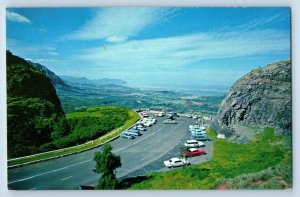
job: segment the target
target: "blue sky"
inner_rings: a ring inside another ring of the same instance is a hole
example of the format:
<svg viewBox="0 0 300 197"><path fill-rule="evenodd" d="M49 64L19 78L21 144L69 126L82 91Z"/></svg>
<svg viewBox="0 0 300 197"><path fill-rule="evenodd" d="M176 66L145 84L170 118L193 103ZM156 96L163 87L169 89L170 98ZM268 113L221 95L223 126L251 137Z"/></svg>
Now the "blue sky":
<svg viewBox="0 0 300 197"><path fill-rule="evenodd" d="M58 75L83 76L93 79L102 78L116 78L125 80L131 86L168 88L213 89L227 90L237 79L253 69L280 60L290 58L290 8L284 8L96 8L30 8L14 9L7 9L7 48L15 54L46 66Z"/></svg>

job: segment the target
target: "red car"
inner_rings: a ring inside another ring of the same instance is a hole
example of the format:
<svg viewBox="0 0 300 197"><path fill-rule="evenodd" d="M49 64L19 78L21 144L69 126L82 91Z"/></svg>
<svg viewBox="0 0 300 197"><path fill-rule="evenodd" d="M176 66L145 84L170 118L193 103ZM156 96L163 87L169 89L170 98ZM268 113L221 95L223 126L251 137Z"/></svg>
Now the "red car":
<svg viewBox="0 0 300 197"><path fill-rule="evenodd" d="M188 157L192 157L206 154L205 150L198 148L190 148L186 151L182 151L182 154L187 156Z"/></svg>

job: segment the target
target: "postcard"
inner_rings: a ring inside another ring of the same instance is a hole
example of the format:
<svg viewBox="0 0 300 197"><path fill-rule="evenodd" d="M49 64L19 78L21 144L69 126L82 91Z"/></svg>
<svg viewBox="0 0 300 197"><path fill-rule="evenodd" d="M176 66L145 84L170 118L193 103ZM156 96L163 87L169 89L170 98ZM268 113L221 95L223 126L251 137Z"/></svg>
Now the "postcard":
<svg viewBox="0 0 300 197"><path fill-rule="evenodd" d="M292 188L292 145L291 34L291 11L289 7L96 7L86 8L6 8L6 35L7 117L8 189L13 190L226 190L280 190Z"/></svg>

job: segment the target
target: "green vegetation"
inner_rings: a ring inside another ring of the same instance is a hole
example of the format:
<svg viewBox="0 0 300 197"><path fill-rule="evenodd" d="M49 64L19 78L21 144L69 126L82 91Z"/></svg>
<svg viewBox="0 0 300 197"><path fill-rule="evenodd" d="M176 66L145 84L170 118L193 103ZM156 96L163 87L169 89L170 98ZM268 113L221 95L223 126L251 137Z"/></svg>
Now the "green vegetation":
<svg viewBox="0 0 300 197"><path fill-rule="evenodd" d="M59 100L56 94L55 90L50 81L42 72L32 66L25 60L14 55L7 50L7 98L8 144L8 158L33 154L41 151L40 146L45 143L49 142L56 138L69 134L69 128Z"/></svg>
<svg viewBox="0 0 300 197"><path fill-rule="evenodd" d="M8 166L10 166L22 164L35 161L43 160L56 157L60 157L61 155L65 155L78 153L98 146L107 142L116 137L122 132L130 127L136 122L140 119L140 118L136 112L130 110L128 113L130 118L125 122L125 124L120 127L115 129L100 137L96 139L80 145L67 148L63 149L61 149L49 152L42 153L38 155L34 155L26 157L8 161Z"/></svg>
<svg viewBox="0 0 300 197"><path fill-rule="evenodd" d="M103 107L91 107L86 109L86 111L76 112L70 113L66 115L71 130L70 134L59 138L55 140L45 144L43 144L41 148L45 151L68 147L84 143L102 136L112 130L121 126L125 124L125 123L130 117L128 113L130 110L127 108L121 107L105 106Z"/></svg>
<svg viewBox="0 0 300 197"><path fill-rule="evenodd" d="M276 185L266 182L267 176L262 180L265 184L264 188L273 189L279 189L281 182L287 183L287 186L281 186L281 188L287 187L291 187L291 146L288 139L291 136L278 136L274 135L274 129L266 128L263 133L257 135L256 140L250 142L246 144L237 144L221 139L217 139L215 134L212 130L208 131L209 135L214 139L214 152L213 158L211 161L198 165L190 166L185 169L179 169L161 173L152 173L148 175L139 182L128 184L126 185L131 189L214 189L225 183L226 188L229 188L227 181L230 180L231 187L233 187L234 179L235 178L242 175L248 176L247 173L263 173L262 170L269 169L273 170L275 178L272 180L278 180L279 174L282 181ZM238 188L248 188L246 187L235 187Z"/></svg>
<svg viewBox="0 0 300 197"><path fill-rule="evenodd" d="M101 174L101 176L99 180L97 188L100 189L116 189L118 184L118 182L114 173L115 169L121 167L121 161L120 156L115 155L111 152L112 148L111 144L106 144L103 148L102 152L96 152L94 156L94 159L96 163L95 172Z"/></svg>

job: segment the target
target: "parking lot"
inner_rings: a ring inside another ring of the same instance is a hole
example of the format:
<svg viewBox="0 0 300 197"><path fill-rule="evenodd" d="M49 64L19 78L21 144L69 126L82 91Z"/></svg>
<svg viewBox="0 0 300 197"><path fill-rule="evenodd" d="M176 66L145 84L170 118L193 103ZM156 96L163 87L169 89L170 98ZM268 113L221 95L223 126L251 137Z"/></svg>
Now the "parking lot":
<svg viewBox="0 0 300 197"><path fill-rule="evenodd" d="M167 117L156 117L159 122L151 127L147 127L147 131L143 132L143 136L139 137L134 140L129 140L131 141L127 143L135 150L141 149L145 154L140 158L139 165L144 167L139 167L128 170L123 171L127 165L117 170L117 177L122 179L128 177L142 175L148 172L155 171L163 171L172 170L165 167L162 161L168 160L174 157L180 157L180 148L184 147L184 143L192 138L188 129L189 125L195 124L195 120L191 118L181 117L177 117L175 121L179 124L163 124L163 120ZM212 141L204 141L205 147L201 148L208 154L194 157L189 157L188 160L192 165L207 161L212 158ZM132 158L132 154L131 149L127 149L126 154L129 154L126 156L121 155L122 162L128 158ZM133 161L128 161L127 164L132 165ZM120 141L112 142L112 146L115 143L119 143ZM141 163L140 160L144 160L146 162ZM147 138L147 141L143 140ZM126 139L122 139L126 141Z"/></svg>
<svg viewBox="0 0 300 197"><path fill-rule="evenodd" d="M177 124L162 124L166 117L157 117L157 123L150 127L146 127L148 131L142 131L142 135L134 139L126 139L120 137L110 143L113 147L113 152L121 157L122 167L117 169L116 174L117 178L122 179L133 176L142 175L150 172L172 170L165 167L163 161L171 158L180 156L180 147L182 147L186 140L191 139L190 133L188 130L189 125L195 124L195 119L184 117L176 117ZM53 160L13 169L9 169L8 173L9 175L8 186L12 189L78 189L79 185L96 185L100 175L93 172L92 170L95 166L93 159L94 152L101 150L101 147L95 149L81 153ZM204 148L207 154L188 159L192 165L209 160L212 156L212 141L204 142L206 146Z"/></svg>

